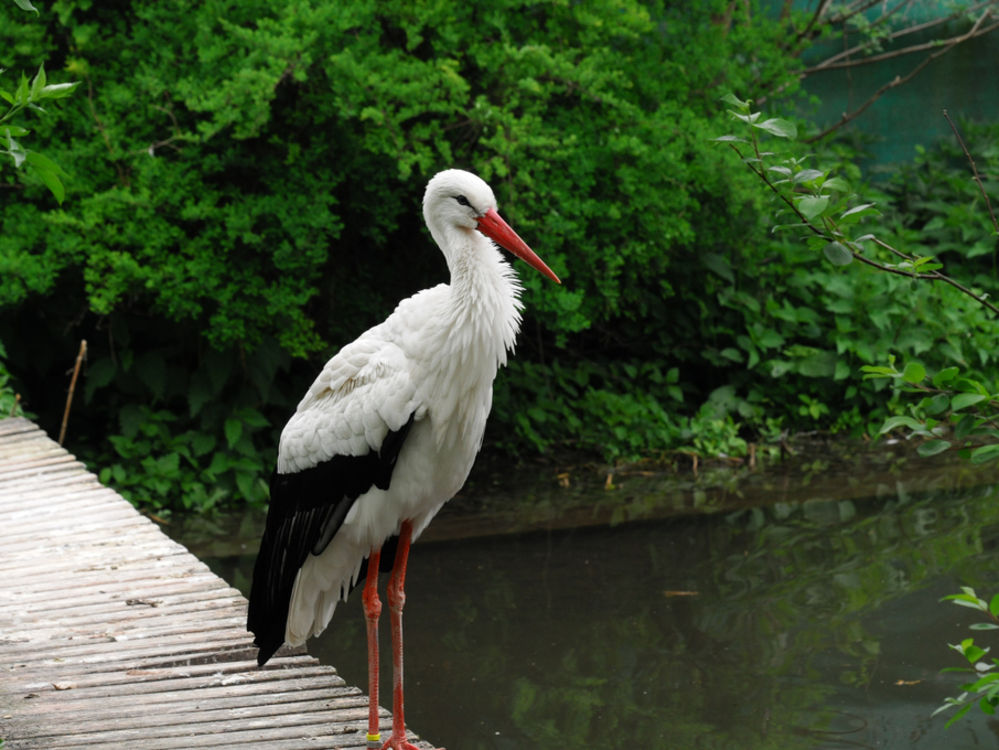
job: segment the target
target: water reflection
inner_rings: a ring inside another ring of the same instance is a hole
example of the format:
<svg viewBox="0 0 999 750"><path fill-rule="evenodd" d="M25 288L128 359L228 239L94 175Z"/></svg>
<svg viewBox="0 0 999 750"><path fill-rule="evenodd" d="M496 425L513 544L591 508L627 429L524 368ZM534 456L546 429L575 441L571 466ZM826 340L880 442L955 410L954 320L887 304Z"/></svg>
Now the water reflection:
<svg viewBox="0 0 999 750"><path fill-rule="evenodd" d="M418 543L411 559L407 606L407 717L419 733L454 750L523 750L547 747L654 748L935 748L994 747L999 730L976 711L949 730L929 715L946 695L956 695L960 677L939 674L940 667L960 665L945 644L967 636L974 613L937 601L963 584L991 593L999 589L999 506L996 485L963 490L970 482L938 482L934 492L919 492L909 483L882 482L865 496L842 481L844 499L729 504L724 511L706 515L681 515L649 521ZM338 612L330 629L309 650L354 684L366 684L363 618L358 595ZM236 555L210 560L218 572L246 591L253 555ZM386 663L383 684L391 684Z"/></svg>

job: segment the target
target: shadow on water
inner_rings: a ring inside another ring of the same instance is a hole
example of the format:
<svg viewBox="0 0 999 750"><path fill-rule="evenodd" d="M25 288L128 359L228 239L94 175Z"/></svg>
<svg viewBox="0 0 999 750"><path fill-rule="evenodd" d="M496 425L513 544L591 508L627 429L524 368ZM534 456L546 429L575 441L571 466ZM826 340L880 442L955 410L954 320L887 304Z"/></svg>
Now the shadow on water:
<svg viewBox="0 0 999 750"><path fill-rule="evenodd" d="M739 475L730 471L680 482L649 472L618 473L609 491L605 475L570 477L568 490L551 479L505 491L490 479L478 479L465 501L450 504L413 551L407 588L407 719L420 734L454 750L524 750L542 747L658 748L995 748L999 725L975 711L946 731L943 716L929 717L945 696L956 695L962 677L938 671L960 663L946 645L967 637L974 613L938 600L965 584L989 594L999 590L999 477L993 469L912 459L884 448L859 460L835 458L825 449L769 470ZM221 575L246 592L262 516L249 516L171 530ZM366 684L363 618L357 593L337 613L327 633L310 643L310 652L338 669L351 684ZM388 664L382 682L390 686Z"/></svg>

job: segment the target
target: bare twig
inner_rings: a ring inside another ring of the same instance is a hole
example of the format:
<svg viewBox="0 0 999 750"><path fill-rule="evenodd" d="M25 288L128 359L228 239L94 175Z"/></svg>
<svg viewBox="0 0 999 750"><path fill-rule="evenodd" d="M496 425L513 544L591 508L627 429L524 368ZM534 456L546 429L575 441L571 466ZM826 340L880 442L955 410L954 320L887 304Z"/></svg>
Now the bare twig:
<svg viewBox="0 0 999 750"><path fill-rule="evenodd" d="M63 444L66 433L69 415L77 381L81 367L86 355L87 345L85 340L81 340L79 352L75 363L68 393L58 441L61 446Z"/></svg>
<svg viewBox="0 0 999 750"><path fill-rule="evenodd" d="M996 6L996 0L982 0L973 6L942 16L895 30L885 35L883 41L891 42L908 35L925 31L932 28L952 22L963 16L976 13L980 10ZM875 39L867 39L862 42L835 54L808 69L807 73L831 68L840 60L860 53L879 42ZM829 24L842 24L859 12L865 11L877 2L854 9L847 9L842 15L828 18L824 21ZM884 11L880 17L869 25L873 28L885 22L905 5L911 3L911 0L901 0L899 4L889 10ZM864 58L854 64L864 64L873 58Z"/></svg>
<svg viewBox="0 0 999 750"><path fill-rule="evenodd" d="M138 151L132 151L131 153L136 154L143 153L151 156L155 155L156 150L169 146L175 150L181 150L173 142L183 139L177 119L171 109L157 105L152 105L152 108L163 112L169 117L172 122L173 136L150 143L147 147Z"/></svg>
<svg viewBox="0 0 999 750"><path fill-rule="evenodd" d="M961 147L969 162L973 176L985 201L987 210L997 235L999 235L999 222L994 212L988 195L985 189L974 160L961 135L945 108L943 114L953 131Z"/></svg>
<svg viewBox="0 0 999 750"><path fill-rule="evenodd" d="M933 40L923 43L911 45L879 54L867 56L857 59L846 59L866 48L868 44L858 45L835 55L803 71L803 75L808 75L824 71L854 67L871 64L923 51L934 49L954 43L961 43L977 37L987 34L996 29L997 24L993 24L986 27L945 39ZM903 30L892 35L891 39L909 32L909 30Z"/></svg>
<svg viewBox="0 0 999 750"><path fill-rule="evenodd" d="M927 56L904 77L898 76L879 88L862 104L856 109L851 112L842 114L840 120L819 133L806 139L805 143L810 143L820 139L851 121L861 114L887 91L906 83L913 78L934 60L945 54L958 44L979 33L978 30L983 22L989 15L988 10L980 15L971 30L959 37L952 38L939 50ZM989 26L987 32L999 27L999 23Z"/></svg>
<svg viewBox="0 0 999 750"><path fill-rule="evenodd" d="M127 173L116 154L115 148L111 141L108 131L97 111L92 80L89 75L84 74L88 89L87 99L91 116L104 142L108 152L108 155L114 166L120 183L124 185L129 185L129 181Z"/></svg>
<svg viewBox="0 0 999 750"><path fill-rule="evenodd" d="M841 9L838 15L828 18L829 22L842 24L854 17L863 13L875 6L885 1L883 0L864 0L856 2ZM895 13L901 7L912 2L912 0L901 0L900 4L889 11L883 11L881 16L878 22Z"/></svg>
<svg viewBox="0 0 999 750"><path fill-rule="evenodd" d="M818 24L829 5L830 0L821 0L818 4L815 11L806 26L797 35L798 40L803 39L809 36L814 28Z"/></svg>

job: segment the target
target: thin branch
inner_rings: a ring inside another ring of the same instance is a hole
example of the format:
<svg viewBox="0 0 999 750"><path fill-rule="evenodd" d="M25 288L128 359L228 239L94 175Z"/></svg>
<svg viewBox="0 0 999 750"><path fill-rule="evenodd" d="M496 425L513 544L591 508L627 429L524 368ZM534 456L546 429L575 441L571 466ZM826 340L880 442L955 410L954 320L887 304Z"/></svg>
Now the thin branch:
<svg viewBox="0 0 999 750"><path fill-rule="evenodd" d="M115 168L120 183L127 186L130 184L127 173L116 154L106 127L97 112L94 97L94 90L92 80L89 75L84 74L87 84L88 92L87 99L91 116L103 140L108 151L108 156Z"/></svg>
<svg viewBox="0 0 999 750"><path fill-rule="evenodd" d="M830 23L837 23L844 24L852 18L865 12L876 5L883 4L883 0L867 0L867 2L858 3L851 8L847 8L838 16L829 19ZM898 4L890 10L883 11L880 17L870 25L873 27L882 23L897 12L898 10L906 5L911 4L912 0L901 0Z"/></svg>
<svg viewBox="0 0 999 750"><path fill-rule="evenodd" d="M975 34L982 23L990 14L986 12L980 16L971 30L961 37L952 38L947 45L932 54L928 55L904 77L898 76L880 87L862 104L856 109L849 113L843 113L839 121L817 134L807 139L803 142L810 143L822 138L856 118L887 91L906 83L913 78L934 60L950 51L954 46ZM984 33L999 27L999 22L989 27Z"/></svg>
<svg viewBox="0 0 999 750"><path fill-rule="evenodd" d="M999 235L999 222L994 212L988 195L981 179L974 160L955 124L949 115L948 111L944 109L943 114L953 131L960 145L970 164L973 176L985 201L988 213L992 222L997 235Z"/></svg>
<svg viewBox="0 0 999 750"><path fill-rule="evenodd" d="M812 30L819 22L822 16L825 12L831 0L821 0L818 4L814 13L805 27L797 35L797 39L801 40L807 37L811 34Z"/></svg>
<svg viewBox="0 0 999 750"><path fill-rule="evenodd" d="M949 285L957 289L994 313L999 315L999 308L988 301L986 297L978 294L959 282L938 271L926 272L910 271L881 263L864 255L855 243L849 240L842 242L850 251L853 258L862 263L881 271L917 280L938 281ZM811 222L798 208L791 199L770 180L764 169L748 161L735 144L729 143L731 147L750 170L760 178L767 186L801 221L802 225L811 230L815 235L831 242L833 238L825 231ZM914 262L913 258L873 236L871 240L880 247L909 262ZM755 135L751 142L757 162L763 164Z"/></svg>
<svg viewBox="0 0 999 750"><path fill-rule="evenodd" d="M973 14L984 8L994 7L997 0L982 0L972 6L953 13L901 28L894 31L884 37L887 42L894 42L903 37L915 33L919 33L938 26L950 23L968 14ZM863 52L875 44L877 40L867 39L867 40L834 54L809 68L805 73L811 73L830 68L841 60ZM885 21L899 9L896 7L882 15L872 26L875 26ZM827 23L832 24L842 23L843 19L851 17L855 13L850 13L841 17L827 19ZM865 64L869 58L865 58L854 64Z"/></svg>
<svg viewBox="0 0 999 750"><path fill-rule="evenodd" d="M868 56L858 59L840 60L861 51L869 45L858 45L850 49L837 54L803 71L803 75L808 75L823 71L840 69L870 64L940 47L953 43L961 43L985 35L996 28L997 23L985 28L941 40L933 40L924 43L916 44L875 55ZM980 19L987 17L988 11ZM897 37L893 34L892 39Z"/></svg>
<svg viewBox="0 0 999 750"><path fill-rule="evenodd" d="M907 275L913 278L935 281L940 281L954 287L994 313L999 314L999 308L988 301L986 297L978 294L955 280L937 271L925 273L906 273L899 270L903 275ZM882 241L876 238L872 238L873 243L901 257L911 260L908 256ZM888 267L882 270L893 270Z"/></svg>
<svg viewBox="0 0 999 750"><path fill-rule="evenodd" d="M77 381L82 363L86 356L87 348L86 340L81 340L80 348L75 363L69 388L59 435L58 444L62 445L65 438L71 406L75 391Z"/></svg>

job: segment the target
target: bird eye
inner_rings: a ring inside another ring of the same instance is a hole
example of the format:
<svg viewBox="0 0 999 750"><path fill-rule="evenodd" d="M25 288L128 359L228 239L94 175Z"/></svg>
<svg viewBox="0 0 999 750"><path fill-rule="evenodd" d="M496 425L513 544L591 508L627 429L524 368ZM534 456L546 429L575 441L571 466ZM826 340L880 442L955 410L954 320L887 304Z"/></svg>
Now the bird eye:
<svg viewBox="0 0 999 750"><path fill-rule="evenodd" d="M455 196L455 200L461 205L465 206L469 206L471 205L467 198L463 195Z"/></svg>

